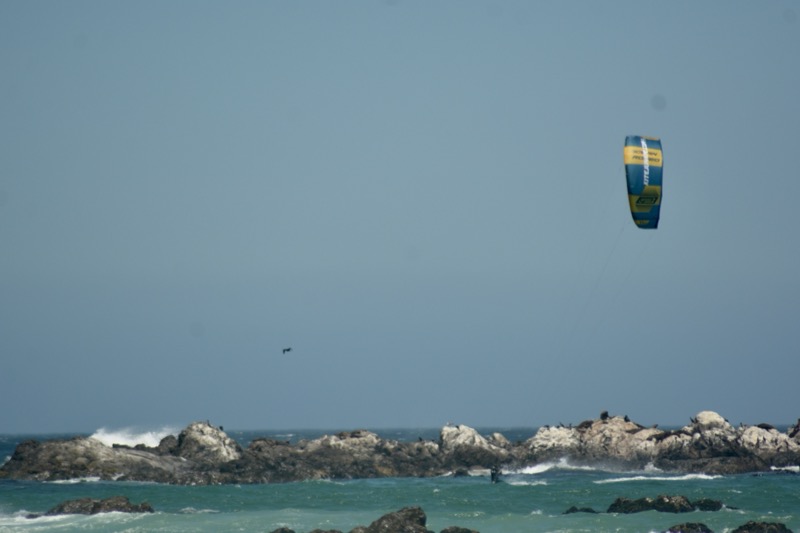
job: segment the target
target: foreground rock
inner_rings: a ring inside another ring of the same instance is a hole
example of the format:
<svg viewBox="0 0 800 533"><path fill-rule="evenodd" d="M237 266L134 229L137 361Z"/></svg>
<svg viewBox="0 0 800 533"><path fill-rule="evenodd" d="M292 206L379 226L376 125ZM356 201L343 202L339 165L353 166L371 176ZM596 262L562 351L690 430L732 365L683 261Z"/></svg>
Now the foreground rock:
<svg viewBox="0 0 800 533"><path fill-rule="evenodd" d="M106 480L148 481L177 484L268 483L318 479L342 479L388 477L425 477L481 471L485 473L501 467L512 469L564 458L574 463L599 465L613 468L638 469L650 464L667 471L723 474L766 471L800 464L800 422L784 434L766 424L734 428L716 412L704 411L691 419L691 424L674 431L646 428L624 417L601 414L599 419L585 421L576 426L542 427L525 442L511 443L501 433L485 437L470 427L448 425L441 429L439 441L401 442L383 439L374 433L363 430L344 432L294 444L270 439L254 439L245 450L221 430L205 422L194 422L176 436L168 436L156 447L107 446L95 439L80 437L42 442L31 440L19 444L10 460L0 468L0 479L57 480L94 477Z"/></svg>
<svg viewBox="0 0 800 533"><path fill-rule="evenodd" d="M368 526L359 526L351 530L350 533L436 533L426 528L427 518L423 510L418 507L407 507L398 511L386 514ZM476 531L456 526L452 526L442 530L441 533L480 533ZM286 528L279 528L271 533L295 533L293 530ZM321 531L323 530L313 530L309 533L342 533L341 531L335 530Z"/></svg>
<svg viewBox="0 0 800 533"><path fill-rule="evenodd" d="M681 513L695 511L719 511L724 507L721 501L703 498L691 502L687 497L678 495L660 495L655 498L644 497L646 498L632 499L623 497L617 498L609 507L606 513L613 513L628 514L649 511ZM573 505L562 514L583 513L598 513L593 508L579 508Z"/></svg>
<svg viewBox="0 0 800 533"><path fill-rule="evenodd" d="M660 495L655 498L641 498L633 500L626 498L619 498L613 502L606 512L611 513L621 513L626 514L650 511L678 513L690 512L695 510L710 511L717 511L723 508L722 503L718 501L705 499L696 503L692 503L689 499L684 496L678 496Z"/></svg>
<svg viewBox="0 0 800 533"><path fill-rule="evenodd" d="M104 499L96 499L86 498L66 501L49 510L45 515L81 514L92 515L100 513L116 512L133 513L153 513L154 509L146 502L139 504L132 504L127 497L121 496L117 496Z"/></svg>
<svg viewBox="0 0 800 533"><path fill-rule="evenodd" d="M732 533L793 533L784 524L772 522L757 522L751 521L733 530Z"/></svg>
<svg viewBox="0 0 800 533"><path fill-rule="evenodd" d="M132 504L127 497L121 496L117 496L104 499L95 499L87 498L65 501L49 510L44 516L49 516L71 514L77 514L92 515L102 513L114 512L135 513L153 513L154 509L146 502L139 504ZM40 515L31 514L27 518L38 518Z"/></svg>
<svg viewBox="0 0 800 533"><path fill-rule="evenodd" d="M670 527L665 533L713 533L713 531L704 524L700 523L685 523Z"/></svg>
<svg viewBox="0 0 800 533"><path fill-rule="evenodd" d="M383 516L368 526L364 527L358 527L352 530L351 533L383 533L387 532L408 533L433 533L426 526L427 518L423 510L418 507L408 507L400 510Z"/></svg>

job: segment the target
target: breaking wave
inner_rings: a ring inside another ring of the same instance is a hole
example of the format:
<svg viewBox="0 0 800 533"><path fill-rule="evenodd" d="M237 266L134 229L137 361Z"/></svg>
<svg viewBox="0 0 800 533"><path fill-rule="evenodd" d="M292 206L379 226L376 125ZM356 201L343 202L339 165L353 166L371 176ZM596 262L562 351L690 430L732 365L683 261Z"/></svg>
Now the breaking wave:
<svg viewBox="0 0 800 533"><path fill-rule="evenodd" d="M91 437L110 447L115 444L131 446L132 447L141 444L150 447L156 447L165 436L178 434L179 430L173 427L165 426L156 430L142 430L135 428L110 429L102 427L94 432Z"/></svg>
<svg viewBox="0 0 800 533"><path fill-rule="evenodd" d="M553 470L595 471L601 472L603 470L597 467L585 465L577 465L571 464L567 459L563 458L554 462L545 462L529 466L516 470L510 473L532 475L541 474Z"/></svg>
<svg viewBox="0 0 800 533"><path fill-rule="evenodd" d="M512 486L545 486L549 483L545 480L538 480L532 481L516 479L509 479L504 481L505 483Z"/></svg>
<svg viewBox="0 0 800 533"><path fill-rule="evenodd" d="M620 483L624 482L641 481L678 481L701 480L710 480L722 478L724 476L692 473L694 474L688 474L672 476L637 475L600 480L596 480L592 483L599 484Z"/></svg>

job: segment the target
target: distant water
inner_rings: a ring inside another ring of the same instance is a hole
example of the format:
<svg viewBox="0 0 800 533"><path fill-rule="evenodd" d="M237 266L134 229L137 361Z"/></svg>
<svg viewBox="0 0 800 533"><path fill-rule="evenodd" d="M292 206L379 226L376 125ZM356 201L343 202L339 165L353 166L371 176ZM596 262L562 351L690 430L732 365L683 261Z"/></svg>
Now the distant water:
<svg viewBox="0 0 800 533"><path fill-rule="evenodd" d="M728 532L750 520L779 522L800 533L800 477L798 470L760 475L713 476L707 475L671 475L654 469L632 472L610 472L595 468L575 467L562 460L503 474L503 483L491 484L485 476L337 481L316 481L266 485L186 486L88 480L54 483L0 481L0 532L20 531L43 532L270 532L282 526L303 533L316 529L337 529L347 533L357 525L367 525L384 514L408 506L421 506L428 517L428 529L438 532L453 524L486 533L555 532L640 532L663 531L679 523L702 522L717 533ZM691 500L706 498L721 500L726 506L722 511L675 514L650 512L626 515L577 513L566 515L562 512L573 506L604 512L617 497L639 498L663 494L685 495ZM127 496L133 503L149 502L157 513L131 515L120 513L90 516L66 516L26 519L28 513L43 513L62 501L85 497L102 498L117 495ZM292 441L314 438L333 431L312 430L308 431L230 431L226 432L245 448L253 438L266 437ZM156 431L98 430L94 437L129 444L156 441L176 429L162 428ZM382 437L397 440L438 439L439 429L376 430ZM484 436L498 430L513 442L533 436L534 429L478 428ZM0 436L0 461L5 461L26 435ZM75 436L71 435L35 436L39 440Z"/></svg>

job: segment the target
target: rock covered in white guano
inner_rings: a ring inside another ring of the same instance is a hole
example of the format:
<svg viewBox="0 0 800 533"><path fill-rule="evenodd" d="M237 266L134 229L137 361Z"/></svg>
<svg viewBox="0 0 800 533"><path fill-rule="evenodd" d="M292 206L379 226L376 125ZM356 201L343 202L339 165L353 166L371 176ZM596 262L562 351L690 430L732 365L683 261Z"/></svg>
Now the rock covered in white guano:
<svg viewBox="0 0 800 533"><path fill-rule="evenodd" d="M650 462L657 453L656 443L650 438L659 432L654 429L646 429L639 425L630 421L627 417L615 416L593 421L590 425L582 424L579 428L583 459L593 461L611 460L631 463Z"/></svg>
<svg viewBox="0 0 800 533"><path fill-rule="evenodd" d="M446 453L454 451L459 448L464 447L470 447L483 449L498 452L501 450L498 446L490 443L473 428L465 425L450 425L448 424L441 429L440 436L440 446L442 451Z"/></svg>
<svg viewBox="0 0 800 533"><path fill-rule="evenodd" d="M439 445L444 465L458 471L462 470L465 465L469 468L490 469L506 462L510 456L510 451L489 441L478 433L475 429L465 425L455 425L448 424L441 429Z"/></svg>
<svg viewBox="0 0 800 533"><path fill-rule="evenodd" d="M511 443L503 434L498 432L493 432L488 439L489 443L495 446L506 449L511 447Z"/></svg>
<svg viewBox="0 0 800 533"><path fill-rule="evenodd" d="M566 457L577 455L580 451L581 445L579 434L576 428L560 426L543 426L536 433L536 434L525 442L525 446L537 457L542 459Z"/></svg>
<svg viewBox="0 0 800 533"><path fill-rule="evenodd" d="M303 444L306 451L311 452L317 451L321 448L331 448L339 450L349 450L353 452L368 450L373 450L381 443L382 439L375 433L365 430L357 430L349 432L341 432L334 435L325 435Z"/></svg>
<svg viewBox="0 0 800 533"><path fill-rule="evenodd" d="M543 460L563 457L583 461L606 461L638 464L650 462L657 452L657 444L652 438L661 431L651 428L647 429L632 422L626 417L604 415L599 420L585 421L575 427L547 426L540 428L534 436L526 441L526 445L535 456Z"/></svg>
<svg viewBox="0 0 800 533"><path fill-rule="evenodd" d="M692 418L690 424L678 430L667 433L659 440L658 453L660 457L672 460L703 459L718 456L729 456L739 447L737 430L726 420L720 415L712 411L702 411Z"/></svg>
<svg viewBox="0 0 800 533"><path fill-rule="evenodd" d="M181 432L178 437L177 456L201 462L216 463L222 463L240 459L243 451L238 443L232 439L221 429L213 426L207 422L194 422Z"/></svg>
<svg viewBox="0 0 800 533"><path fill-rule="evenodd" d="M745 449L765 459L772 456L783 453L800 453L800 445L786 434L780 432L773 427L751 426L743 429L740 440Z"/></svg>
<svg viewBox="0 0 800 533"><path fill-rule="evenodd" d="M723 417L714 411L700 411L694 418L691 425L684 428L708 434L715 433L713 434L729 435L734 433L734 429L730 423Z"/></svg>

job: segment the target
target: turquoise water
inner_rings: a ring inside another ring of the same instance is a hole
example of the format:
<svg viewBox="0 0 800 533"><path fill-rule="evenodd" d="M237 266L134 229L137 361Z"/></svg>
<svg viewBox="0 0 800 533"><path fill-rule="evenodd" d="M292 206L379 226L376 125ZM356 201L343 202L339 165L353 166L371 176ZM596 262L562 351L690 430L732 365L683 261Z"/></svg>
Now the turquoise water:
<svg viewBox="0 0 800 533"><path fill-rule="evenodd" d="M423 508L428 518L428 528L437 532L453 524L487 533L536 532L638 532L663 531L673 525L686 522L702 522L716 532L730 531L750 520L781 522L794 531L800 531L800 475L785 473L728 476L668 475L658 471L610 472L588 468L575 468L562 461L504 474L503 483L491 484L485 476L304 482L271 485L175 486L145 483L75 481L66 483L0 482L0 531L198 532L271 531L283 526L305 533L316 528L348 531L358 525L367 525L386 513L414 504ZM637 498L661 494L682 494L692 500L702 498L720 499L726 506L722 511L679 514L649 512L625 515L583 513L563 515L571 505L603 511L618 497ZM27 513L43 513L61 501L84 497L100 498L122 494L135 503L147 501L157 510L154 514L131 515L114 513L104 515L25 518ZM19 437L0 438L0 459L10 454ZM245 446L251 436L267 436L268 432L255 432L251 435L228 433ZM416 440L421 430L408 430L402 435ZM285 434L296 441L297 432Z"/></svg>

